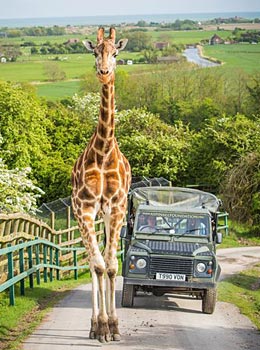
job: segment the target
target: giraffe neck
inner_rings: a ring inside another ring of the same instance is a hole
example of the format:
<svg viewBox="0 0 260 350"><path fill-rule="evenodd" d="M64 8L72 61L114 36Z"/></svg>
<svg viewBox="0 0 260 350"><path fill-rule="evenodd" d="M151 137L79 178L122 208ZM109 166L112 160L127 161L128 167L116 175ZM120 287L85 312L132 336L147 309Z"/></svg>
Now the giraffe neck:
<svg viewBox="0 0 260 350"><path fill-rule="evenodd" d="M113 139L114 137L114 130L115 126L114 115L114 79L112 79L109 83L105 84L102 85L101 99L99 119L98 118L97 135L100 140L101 139L107 143Z"/></svg>

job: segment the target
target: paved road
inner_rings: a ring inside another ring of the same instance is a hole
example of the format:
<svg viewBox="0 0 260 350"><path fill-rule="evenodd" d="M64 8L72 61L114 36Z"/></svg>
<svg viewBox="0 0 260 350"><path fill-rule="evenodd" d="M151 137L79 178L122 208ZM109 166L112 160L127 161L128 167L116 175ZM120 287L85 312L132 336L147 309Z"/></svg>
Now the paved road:
<svg viewBox="0 0 260 350"><path fill-rule="evenodd" d="M206 315L201 313L201 301L183 298L144 296L135 299L135 307L131 309L120 307L122 277L117 279L117 296L118 313L122 338L121 342L102 345L98 341L88 339L91 313L91 285L84 285L74 290L51 311L37 330L23 343L23 350L88 350L100 348L107 350L127 349L132 350L199 350L204 349L217 350L221 349L226 350L260 350L260 334L249 320L240 314L237 308L230 304L218 302L213 315ZM221 249L218 253L224 277L247 267L250 263L260 261L260 247L255 248L229 249Z"/></svg>
<svg viewBox="0 0 260 350"><path fill-rule="evenodd" d="M203 68L208 67L212 67L219 66L220 64L209 60L200 56L198 48L188 48L184 50L183 56L185 56L189 62L190 62L194 63Z"/></svg>

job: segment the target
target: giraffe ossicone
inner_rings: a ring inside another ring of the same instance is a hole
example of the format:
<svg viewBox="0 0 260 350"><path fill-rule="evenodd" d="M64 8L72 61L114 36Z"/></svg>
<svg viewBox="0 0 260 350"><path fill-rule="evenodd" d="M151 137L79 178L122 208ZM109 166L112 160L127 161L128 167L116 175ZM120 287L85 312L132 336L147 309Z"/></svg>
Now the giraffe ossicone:
<svg viewBox="0 0 260 350"><path fill-rule="evenodd" d="M101 94L100 112L97 127L86 148L75 163L72 174L72 198L73 210L78 222L83 242L88 252L90 269L92 276L92 310L90 338L95 338L102 342L113 340L120 341L120 333L118 327L118 320L115 301L115 280L118 269L118 261L116 256L120 231L124 220L127 204L127 195L129 190L131 178L131 170L128 161L120 151L115 136L115 119L114 86L116 62L116 56L120 50L124 49L127 43L127 39L122 39L115 43L115 29L110 27L109 36L105 37L104 28L98 28L97 43L93 44L90 40L84 41L84 46L95 54L97 76L102 85ZM103 217L105 226L106 245L103 256L100 252L94 225L97 215Z"/></svg>

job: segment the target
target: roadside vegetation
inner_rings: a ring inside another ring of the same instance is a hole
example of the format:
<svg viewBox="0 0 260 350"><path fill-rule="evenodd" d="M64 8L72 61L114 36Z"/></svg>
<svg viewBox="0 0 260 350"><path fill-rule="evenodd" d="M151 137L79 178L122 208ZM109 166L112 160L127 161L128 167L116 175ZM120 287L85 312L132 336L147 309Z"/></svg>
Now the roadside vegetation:
<svg viewBox="0 0 260 350"><path fill-rule="evenodd" d="M242 272L227 279L221 282L218 287L218 300L226 302L231 303L237 306L242 314L248 317L256 326L260 331L260 277L260 264L256 264L253 268Z"/></svg>
<svg viewBox="0 0 260 350"><path fill-rule="evenodd" d="M19 349L21 344L22 340L29 336L40 323L48 311L60 300L65 297L68 292L79 285L90 282L89 274L84 273L80 275L78 280L70 279L64 279L61 281L56 281L43 283L39 286L32 289L27 285L25 296L19 296L18 285L16 288L16 302L15 306L10 307L8 293L6 292L0 294L0 307L1 311L0 316L0 350L12 350Z"/></svg>

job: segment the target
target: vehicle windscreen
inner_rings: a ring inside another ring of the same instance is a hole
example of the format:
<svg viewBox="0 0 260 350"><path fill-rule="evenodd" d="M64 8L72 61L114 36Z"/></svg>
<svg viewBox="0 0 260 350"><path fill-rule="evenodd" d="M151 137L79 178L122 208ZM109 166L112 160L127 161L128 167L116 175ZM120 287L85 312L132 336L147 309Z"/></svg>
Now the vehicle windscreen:
<svg viewBox="0 0 260 350"><path fill-rule="evenodd" d="M168 213L140 212L138 216L136 221L136 225L135 229L136 233L153 234L166 234L180 236L189 235L204 236L204 237L210 234L210 217L206 215L180 213Z"/></svg>

